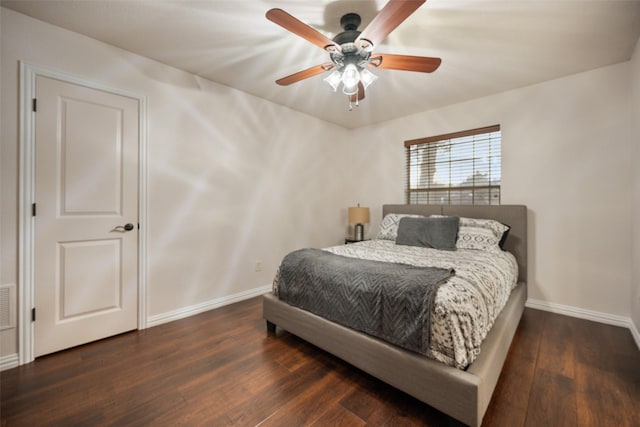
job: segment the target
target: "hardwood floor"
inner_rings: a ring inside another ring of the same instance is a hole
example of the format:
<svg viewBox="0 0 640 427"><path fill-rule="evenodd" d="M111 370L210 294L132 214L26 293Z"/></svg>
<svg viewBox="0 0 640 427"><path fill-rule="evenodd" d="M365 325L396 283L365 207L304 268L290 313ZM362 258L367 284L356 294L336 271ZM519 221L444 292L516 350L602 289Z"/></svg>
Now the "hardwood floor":
<svg viewBox="0 0 640 427"><path fill-rule="evenodd" d="M255 298L209 312L142 331L133 332L37 359L34 363L2 372L0 376L2 426L188 425L279 426L430 426L457 425L455 420L352 367L336 358L279 329L276 335L268 334L261 316L261 299ZM526 308L483 425L491 426L640 426L640 354L628 330Z"/></svg>

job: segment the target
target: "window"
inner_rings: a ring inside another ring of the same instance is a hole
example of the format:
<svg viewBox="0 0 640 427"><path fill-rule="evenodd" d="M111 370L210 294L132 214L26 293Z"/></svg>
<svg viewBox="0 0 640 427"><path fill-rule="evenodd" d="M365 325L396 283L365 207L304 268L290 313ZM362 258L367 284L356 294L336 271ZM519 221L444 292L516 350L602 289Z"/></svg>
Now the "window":
<svg viewBox="0 0 640 427"><path fill-rule="evenodd" d="M407 168L407 204L475 204L479 205L500 204L501 166L501 133L499 125L420 139L405 141Z"/></svg>

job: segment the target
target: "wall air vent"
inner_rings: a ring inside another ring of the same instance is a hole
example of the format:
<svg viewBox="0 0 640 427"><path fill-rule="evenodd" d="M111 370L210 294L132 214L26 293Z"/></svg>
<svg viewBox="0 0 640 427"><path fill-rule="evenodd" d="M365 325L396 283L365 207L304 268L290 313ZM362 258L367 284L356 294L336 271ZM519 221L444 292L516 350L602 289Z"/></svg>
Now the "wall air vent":
<svg viewBox="0 0 640 427"><path fill-rule="evenodd" d="M15 293L16 287L14 283L9 285L4 285L0 286L0 330L10 329L16 327L16 321L15 317L16 305Z"/></svg>

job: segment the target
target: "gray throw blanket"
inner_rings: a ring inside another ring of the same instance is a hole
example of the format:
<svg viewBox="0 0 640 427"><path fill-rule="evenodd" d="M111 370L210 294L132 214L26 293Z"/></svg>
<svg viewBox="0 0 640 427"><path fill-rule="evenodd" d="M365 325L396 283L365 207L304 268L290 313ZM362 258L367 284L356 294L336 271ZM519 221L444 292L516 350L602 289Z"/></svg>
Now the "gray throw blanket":
<svg viewBox="0 0 640 427"><path fill-rule="evenodd" d="M301 249L288 254L283 260L278 273L277 284L279 298L288 303L348 327L376 337L409 350L425 354L429 346L431 313L438 286L454 274L453 270L430 267L418 267L402 264L366 260L341 256L317 249Z"/></svg>

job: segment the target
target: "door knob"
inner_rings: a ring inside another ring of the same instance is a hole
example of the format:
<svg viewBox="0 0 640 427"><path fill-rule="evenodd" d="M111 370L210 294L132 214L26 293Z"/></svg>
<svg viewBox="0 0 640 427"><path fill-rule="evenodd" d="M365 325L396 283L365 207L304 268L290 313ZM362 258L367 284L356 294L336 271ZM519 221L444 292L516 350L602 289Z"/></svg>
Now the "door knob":
<svg viewBox="0 0 640 427"><path fill-rule="evenodd" d="M126 223L128 224L124 225L124 230L129 231L133 230L134 229L134 225L131 223Z"/></svg>

